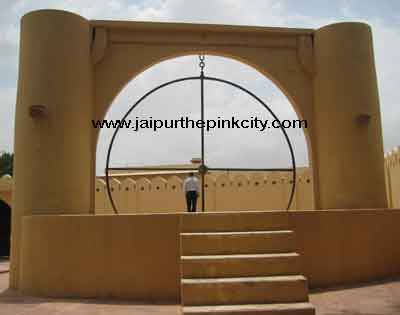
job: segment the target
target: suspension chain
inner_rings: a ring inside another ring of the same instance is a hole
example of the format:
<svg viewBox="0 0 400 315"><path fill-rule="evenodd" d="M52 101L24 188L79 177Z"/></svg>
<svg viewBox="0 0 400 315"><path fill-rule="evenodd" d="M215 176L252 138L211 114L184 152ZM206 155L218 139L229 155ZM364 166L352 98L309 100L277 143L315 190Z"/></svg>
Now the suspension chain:
<svg viewBox="0 0 400 315"><path fill-rule="evenodd" d="M205 55L201 54L199 56L200 63L199 61L199 66L201 70L201 74L202 73L204 72L205 64Z"/></svg>

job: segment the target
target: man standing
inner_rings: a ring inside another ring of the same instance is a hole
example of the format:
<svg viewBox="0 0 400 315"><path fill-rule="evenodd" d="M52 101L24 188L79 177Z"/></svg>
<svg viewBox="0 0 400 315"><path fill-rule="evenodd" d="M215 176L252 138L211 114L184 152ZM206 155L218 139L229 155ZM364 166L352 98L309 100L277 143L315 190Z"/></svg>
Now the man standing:
<svg viewBox="0 0 400 315"><path fill-rule="evenodd" d="M187 205L187 211L190 212L196 212L197 198L199 194L200 189L199 180L195 177L193 173L190 173L188 178L185 179L183 183L183 189L185 193Z"/></svg>

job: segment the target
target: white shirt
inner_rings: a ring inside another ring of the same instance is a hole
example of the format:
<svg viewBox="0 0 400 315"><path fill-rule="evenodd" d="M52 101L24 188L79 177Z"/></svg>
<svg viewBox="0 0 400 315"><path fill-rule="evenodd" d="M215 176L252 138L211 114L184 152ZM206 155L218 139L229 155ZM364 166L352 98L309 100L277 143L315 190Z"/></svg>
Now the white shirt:
<svg viewBox="0 0 400 315"><path fill-rule="evenodd" d="M183 183L183 188L184 192L192 191L196 191L199 192L200 190L199 180L194 176L189 176L191 177L186 178Z"/></svg>

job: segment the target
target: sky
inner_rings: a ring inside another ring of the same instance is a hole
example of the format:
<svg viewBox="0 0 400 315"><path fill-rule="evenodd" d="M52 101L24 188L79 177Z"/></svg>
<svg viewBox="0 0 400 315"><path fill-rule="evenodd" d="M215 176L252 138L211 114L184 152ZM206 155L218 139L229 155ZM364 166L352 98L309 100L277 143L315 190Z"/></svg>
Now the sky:
<svg viewBox="0 0 400 315"><path fill-rule="evenodd" d="M310 28L318 28L331 23L343 21L357 21L366 22L372 27L383 125L384 148L386 152L400 145L400 108L399 104L400 94L400 1L394 0L371 1L359 0L341 0L337 1L317 0L302 1L290 0L147 0L98 0L94 1L82 0L55 1L47 0L0 0L0 151L13 151L15 106L18 75L19 24L21 16L30 11L45 8L61 9L77 13L88 19L111 19L141 21L184 22ZM219 129L206 134L206 162L209 166L240 167L286 167L290 165L289 152L280 130L267 131ZM155 164L172 164L187 163L191 158L200 156L200 131L196 129L163 130L155 132L147 130L137 132L123 131L117 136L111 159L112 166L131 166ZM272 82L252 68L237 61L216 56L206 56L206 73L241 84L256 94L270 106L280 119L297 119L291 104L283 94ZM199 73L197 56L186 56L159 63L136 77L127 85L114 101L105 118L110 119L119 119L133 103L146 92L161 83L178 77L191 76ZM183 115L199 119L199 86L195 81L176 85L165 89L147 99L129 118L176 118ZM205 87L206 118L220 117L228 120L232 115L241 118L255 116L265 119L272 119L255 101L241 92L230 87L208 82ZM297 165L308 165L308 155L303 130L291 129L287 132L294 145ZM102 130L97 149L97 173L103 173L105 156L112 130Z"/></svg>

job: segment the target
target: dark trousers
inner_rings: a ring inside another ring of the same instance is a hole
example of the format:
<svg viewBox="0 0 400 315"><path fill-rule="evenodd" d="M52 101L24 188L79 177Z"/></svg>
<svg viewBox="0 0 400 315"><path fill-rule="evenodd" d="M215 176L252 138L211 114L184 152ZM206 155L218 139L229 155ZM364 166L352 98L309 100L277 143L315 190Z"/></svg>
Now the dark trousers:
<svg viewBox="0 0 400 315"><path fill-rule="evenodd" d="M187 192L186 193L187 211L190 212L196 212L197 198L197 191L189 191Z"/></svg>

